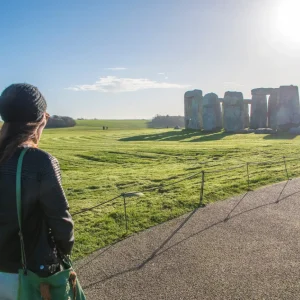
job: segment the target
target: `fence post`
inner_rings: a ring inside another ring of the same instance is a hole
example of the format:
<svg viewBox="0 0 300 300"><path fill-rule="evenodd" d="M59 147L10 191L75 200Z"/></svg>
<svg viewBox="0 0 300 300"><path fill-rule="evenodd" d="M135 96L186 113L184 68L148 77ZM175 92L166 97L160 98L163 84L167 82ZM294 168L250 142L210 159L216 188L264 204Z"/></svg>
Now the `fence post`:
<svg viewBox="0 0 300 300"><path fill-rule="evenodd" d="M205 178L205 172L203 171L201 171L202 175L201 187L200 196L200 200L199 207L201 207L205 206L203 203L204 186Z"/></svg>
<svg viewBox="0 0 300 300"><path fill-rule="evenodd" d="M289 180L289 176L287 168L285 156L283 156L283 159L285 167L286 175L288 180Z"/></svg>
<svg viewBox="0 0 300 300"><path fill-rule="evenodd" d="M247 169L247 179L248 187L248 191L250 191L250 184L249 169L249 164L247 161L246 165Z"/></svg>
<svg viewBox="0 0 300 300"><path fill-rule="evenodd" d="M128 220L127 216L126 203L126 197L127 196L123 195L124 205L124 213L125 219L126 233L128 232Z"/></svg>

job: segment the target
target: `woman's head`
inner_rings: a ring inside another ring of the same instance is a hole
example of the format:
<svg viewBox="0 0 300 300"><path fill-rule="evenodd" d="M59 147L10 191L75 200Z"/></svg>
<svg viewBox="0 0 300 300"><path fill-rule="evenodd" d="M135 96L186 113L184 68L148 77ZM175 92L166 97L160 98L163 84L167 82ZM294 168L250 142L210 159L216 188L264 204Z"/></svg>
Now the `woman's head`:
<svg viewBox="0 0 300 300"><path fill-rule="evenodd" d="M24 144L28 144L32 146L37 146L41 135L49 117L49 116L46 112L47 104L45 99L37 88L28 84L13 84L5 89L0 96L0 115L4 123L1 129L0 136L0 164L11 156L18 147Z"/></svg>

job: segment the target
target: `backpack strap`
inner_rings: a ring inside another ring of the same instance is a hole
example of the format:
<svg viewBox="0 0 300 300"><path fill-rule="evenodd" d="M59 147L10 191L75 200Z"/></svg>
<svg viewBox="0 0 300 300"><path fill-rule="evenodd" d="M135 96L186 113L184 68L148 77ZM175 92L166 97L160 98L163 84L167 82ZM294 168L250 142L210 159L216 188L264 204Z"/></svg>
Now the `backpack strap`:
<svg viewBox="0 0 300 300"><path fill-rule="evenodd" d="M27 267L25 249L23 236L22 229L22 214L21 193L21 179L22 171L23 159L25 154L28 150L30 148L24 148L21 152L21 153L18 160L16 176L16 200L17 212L19 228L19 233L21 248L21 253L22 267L25 275L26 273L27 275Z"/></svg>

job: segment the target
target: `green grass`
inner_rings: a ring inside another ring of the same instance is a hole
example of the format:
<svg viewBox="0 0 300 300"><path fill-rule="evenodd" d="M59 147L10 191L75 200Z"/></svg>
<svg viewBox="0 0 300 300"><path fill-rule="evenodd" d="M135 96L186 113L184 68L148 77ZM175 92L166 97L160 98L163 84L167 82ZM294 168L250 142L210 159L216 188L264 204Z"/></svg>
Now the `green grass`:
<svg viewBox="0 0 300 300"><path fill-rule="evenodd" d="M183 214L197 207L200 195L200 175L192 179L181 182L173 186L164 186L203 169L212 172L205 175L204 203L225 199L230 196L242 193L247 190L246 163L268 160L281 160L280 164L268 165L250 165L250 183L253 188L287 179L282 160L282 155L299 157L300 138L289 135L281 135L275 138L268 135L242 134L232 135L221 132L208 134L195 131L167 130L168 129L113 130L103 131L99 126L102 121L81 121L77 127L68 129L49 129L45 131L40 146L58 158L62 169L64 187L73 213L105 201L123 192L138 191L154 187L160 188L153 192L145 192L145 197L128 199L127 209L129 221L129 229L128 234L140 231ZM73 258L79 258L126 236L122 198L94 210L75 217L76 243ZM287 162L290 176L300 175L300 165L297 160ZM238 165L244 165L241 169L216 173L211 171L233 167ZM108 127L124 128L127 122L118 125L115 120ZM126 126L131 127L134 122L129 120ZM139 121L142 128L145 121Z"/></svg>
<svg viewBox="0 0 300 300"><path fill-rule="evenodd" d="M110 130L118 130L139 129L143 129L147 128L147 123L148 125L149 120L76 120L77 126L74 128L79 129L98 129L102 129L103 126L107 126Z"/></svg>

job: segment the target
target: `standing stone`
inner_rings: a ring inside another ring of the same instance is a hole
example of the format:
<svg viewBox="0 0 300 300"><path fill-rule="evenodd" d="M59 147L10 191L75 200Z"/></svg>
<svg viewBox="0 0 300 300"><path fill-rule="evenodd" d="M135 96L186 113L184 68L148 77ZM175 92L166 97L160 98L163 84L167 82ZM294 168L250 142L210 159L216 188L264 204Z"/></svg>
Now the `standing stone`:
<svg viewBox="0 0 300 300"><path fill-rule="evenodd" d="M217 95L213 93L210 93L205 95L203 99L202 110L203 126L203 130L208 131L213 131L220 130L222 127L222 118L221 111L220 102Z"/></svg>
<svg viewBox="0 0 300 300"><path fill-rule="evenodd" d="M267 103L267 99L266 95L255 95L255 94L252 96L251 107L250 128L253 129L262 128L266 128L267 126L268 108Z"/></svg>
<svg viewBox="0 0 300 300"><path fill-rule="evenodd" d="M268 127L273 129L276 130L277 128L277 109L279 102L279 88L274 88L270 94L270 95L268 103Z"/></svg>
<svg viewBox="0 0 300 300"><path fill-rule="evenodd" d="M201 129L203 124L202 117L202 102L203 98L201 90L194 90L192 91L187 91L184 96L184 101L185 123L185 128L188 129Z"/></svg>
<svg viewBox="0 0 300 300"><path fill-rule="evenodd" d="M280 86L279 91L279 95L277 113L277 124L278 128L284 130L288 130L289 128L298 126L300 123L299 102L298 86Z"/></svg>
<svg viewBox="0 0 300 300"><path fill-rule="evenodd" d="M270 95L272 93L273 89L274 88L255 88L257 89L252 89L251 92L252 95L256 95L263 96Z"/></svg>
<svg viewBox="0 0 300 300"><path fill-rule="evenodd" d="M248 128L250 123L249 112L249 105L248 103L244 103L244 127L247 128Z"/></svg>
<svg viewBox="0 0 300 300"><path fill-rule="evenodd" d="M238 132L244 129L244 107L243 94L240 92L226 92L224 97L223 104L223 119L224 127L225 131L230 132Z"/></svg>

